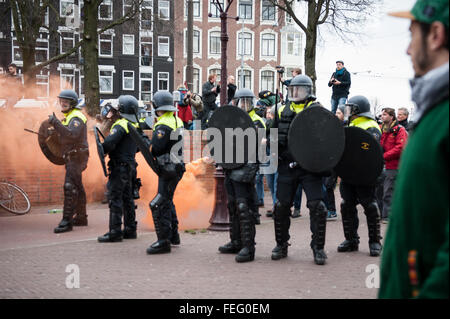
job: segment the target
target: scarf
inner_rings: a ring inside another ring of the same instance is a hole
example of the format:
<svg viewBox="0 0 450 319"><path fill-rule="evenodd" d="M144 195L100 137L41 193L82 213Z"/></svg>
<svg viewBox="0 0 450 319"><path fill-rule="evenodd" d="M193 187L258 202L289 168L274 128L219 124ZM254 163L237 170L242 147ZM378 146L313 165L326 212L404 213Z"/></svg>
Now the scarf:
<svg viewBox="0 0 450 319"><path fill-rule="evenodd" d="M335 75L336 74L338 76L342 75L344 73L345 69L345 67L340 70L336 69Z"/></svg>

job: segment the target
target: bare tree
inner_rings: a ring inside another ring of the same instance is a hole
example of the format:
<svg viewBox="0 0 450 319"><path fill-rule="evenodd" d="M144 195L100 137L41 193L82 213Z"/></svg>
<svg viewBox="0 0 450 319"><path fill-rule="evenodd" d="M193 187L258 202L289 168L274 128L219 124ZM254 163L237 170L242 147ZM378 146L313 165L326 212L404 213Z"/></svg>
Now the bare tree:
<svg viewBox="0 0 450 319"><path fill-rule="evenodd" d="M376 5L382 2L382 0L287 0L267 0L291 16L295 23L299 26L306 36L305 54L304 55L305 72L313 80L315 92L316 70L316 50L319 26L327 24L344 40L350 40L352 36L358 34L361 27L367 19L372 13ZM295 2L305 3L306 11L306 18L302 19L295 13Z"/></svg>

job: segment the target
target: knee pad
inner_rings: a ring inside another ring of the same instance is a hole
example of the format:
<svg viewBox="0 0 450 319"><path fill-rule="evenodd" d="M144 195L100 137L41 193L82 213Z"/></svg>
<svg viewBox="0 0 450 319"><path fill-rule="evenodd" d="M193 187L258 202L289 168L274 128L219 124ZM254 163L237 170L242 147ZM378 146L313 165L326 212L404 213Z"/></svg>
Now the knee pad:
<svg viewBox="0 0 450 319"><path fill-rule="evenodd" d="M361 203L364 208L364 211L367 217L370 218L375 218L379 217L379 208L377 203L375 202L377 201L373 201L369 202Z"/></svg>
<svg viewBox="0 0 450 319"><path fill-rule="evenodd" d="M274 215L280 217L285 216L290 216L290 206L287 204L277 201L275 205L274 214Z"/></svg>
<svg viewBox="0 0 450 319"><path fill-rule="evenodd" d="M248 207L247 201L245 200L238 200L237 203L237 209L240 214L243 213L244 213L248 212L249 208Z"/></svg>
<svg viewBox="0 0 450 319"><path fill-rule="evenodd" d="M343 200L342 199L341 206L341 212L345 214L345 212L352 212L357 211L356 207L356 203L351 202Z"/></svg>
<svg viewBox="0 0 450 319"><path fill-rule="evenodd" d="M313 200L307 202L307 206L311 211L312 212L325 212L327 211L325 203L324 204L323 200Z"/></svg>
<svg viewBox="0 0 450 319"><path fill-rule="evenodd" d="M75 191L76 193L76 190L73 184L69 182L66 182L64 185L64 190L65 194L69 194L72 195Z"/></svg>
<svg viewBox="0 0 450 319"><path fill-rule="evenodd" d="M166 200L162 195L158 193L150 203L150 209L153 211L151 212L158 210Z"/></svg>

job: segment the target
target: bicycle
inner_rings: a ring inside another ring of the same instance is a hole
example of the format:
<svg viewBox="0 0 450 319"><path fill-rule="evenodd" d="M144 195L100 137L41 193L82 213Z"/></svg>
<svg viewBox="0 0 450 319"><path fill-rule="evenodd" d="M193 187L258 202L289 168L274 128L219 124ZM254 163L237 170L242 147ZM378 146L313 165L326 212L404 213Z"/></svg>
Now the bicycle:
<svg viewBox="0 0 450 319"><path fill-rule="evenodd" d="M11 182L5 181L0 181L0 206L9 212L18 215L23 215L29 212L31 208L30 200L26 192L21 188L17 185Z"/></svg>

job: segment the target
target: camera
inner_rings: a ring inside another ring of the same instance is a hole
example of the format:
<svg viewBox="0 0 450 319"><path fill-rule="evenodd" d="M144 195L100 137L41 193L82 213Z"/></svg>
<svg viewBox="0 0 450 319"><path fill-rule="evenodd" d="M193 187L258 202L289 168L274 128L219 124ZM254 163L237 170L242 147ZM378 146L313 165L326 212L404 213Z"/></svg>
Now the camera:
<svg viewBox="0 0 450 319"><path fill-rule="evenodd" d="M283 73L284 75L285 69L285 68L281 66L276 66L277 72L282 75Z"/></svg>

